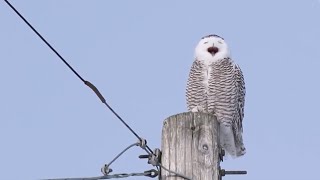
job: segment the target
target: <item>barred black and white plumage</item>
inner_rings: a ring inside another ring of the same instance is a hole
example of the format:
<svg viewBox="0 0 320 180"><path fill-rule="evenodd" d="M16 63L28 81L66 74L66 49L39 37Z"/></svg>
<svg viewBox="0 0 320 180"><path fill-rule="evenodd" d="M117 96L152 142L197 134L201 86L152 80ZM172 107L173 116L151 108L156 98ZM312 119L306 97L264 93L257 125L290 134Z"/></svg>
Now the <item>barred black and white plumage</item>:
<svg viewBox="0 0 320 180"><path fill-rule="evenodd" d="M244 115L245 91L245 85L242 72L239 66L231 60L228 47L223 38L216 35L210 35L202 38L196 48L195 53L195 60L192 65L187 84L186 94L188 110L195 112L202 112L213 113L217 118L220 123L220 144L225 151L233 157L237 157L245 154L245 148L243 143L242 134L243 130L242 126L242 122Z"/></svg>

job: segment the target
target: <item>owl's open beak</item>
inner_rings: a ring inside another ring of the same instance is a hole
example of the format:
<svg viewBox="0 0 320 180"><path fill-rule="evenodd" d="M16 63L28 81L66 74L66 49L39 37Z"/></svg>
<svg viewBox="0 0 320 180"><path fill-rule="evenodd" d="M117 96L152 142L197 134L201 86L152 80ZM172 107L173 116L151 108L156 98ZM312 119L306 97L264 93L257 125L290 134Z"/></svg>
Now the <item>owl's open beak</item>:
<svg viewBox="0 0 320 180"><path fill-rule="evenodd" d="M211 47L210 47L206 50L213 55L217 53L219 50L217 47L213 46Z"/></svg>

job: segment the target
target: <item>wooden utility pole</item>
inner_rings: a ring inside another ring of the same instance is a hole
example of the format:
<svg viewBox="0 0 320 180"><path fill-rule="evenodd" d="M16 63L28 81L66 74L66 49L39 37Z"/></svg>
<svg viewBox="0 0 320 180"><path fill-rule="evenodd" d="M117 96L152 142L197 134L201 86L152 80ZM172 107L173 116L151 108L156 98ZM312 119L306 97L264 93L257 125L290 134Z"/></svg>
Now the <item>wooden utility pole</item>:
<svg viewBox="0 0 320 180"><path fill-rule="evenodd" d="M171 116L164 121L162 132L162 152L161 163L165 168L183 175L193 180L219 180L220 159L219 154L220 150L219 145L219 124L214 116L206 113L195 113L189 112ZM162 168L160 180L181 180L185 179L163 169Z"/></svg>

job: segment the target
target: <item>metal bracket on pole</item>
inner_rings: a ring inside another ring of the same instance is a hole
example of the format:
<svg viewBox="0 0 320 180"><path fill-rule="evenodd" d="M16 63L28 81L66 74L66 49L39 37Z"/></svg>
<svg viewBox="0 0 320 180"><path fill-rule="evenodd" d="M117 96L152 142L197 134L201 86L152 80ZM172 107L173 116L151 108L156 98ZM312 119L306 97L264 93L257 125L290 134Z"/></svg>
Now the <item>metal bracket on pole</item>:
<svg viewBox="0 0 320 180"><path fill-rule="evenodd" d="M154 166L157 166L161 160L161 153L160 149L157 148L155 149L153 154L145 155L140 155L139 157L140 159L144 158L148 158L148 164L150 164Z"/></svg>
<svg viewBox="0 0 320 180"><path fill-rule="evenodd" d="M243 175L247 174L247 171L227 171L223 169L219 168L220 169L219 172L220 178L219 179L221 180L223 176L228 175Z"/></svg>
<svg viewBox="0 0 320 180"><path fill-rule="evenodd" d="M243 175L247 174L247 171L227 171L223 169L220 170L220 174L221 176L230 175Z"/></svg>

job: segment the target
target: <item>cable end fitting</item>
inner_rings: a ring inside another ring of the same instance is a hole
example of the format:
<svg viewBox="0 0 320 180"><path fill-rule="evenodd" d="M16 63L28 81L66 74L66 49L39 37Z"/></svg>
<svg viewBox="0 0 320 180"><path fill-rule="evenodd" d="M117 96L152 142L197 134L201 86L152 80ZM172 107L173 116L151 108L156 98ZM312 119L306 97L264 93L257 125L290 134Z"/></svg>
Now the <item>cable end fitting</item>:
<svg viewBox="0 0 320 180"><path fill-rule="evenodd" d="M101 169L101 171L105 176L112 172L113 170L110 168L109 167L106 163Z"/></svg>

